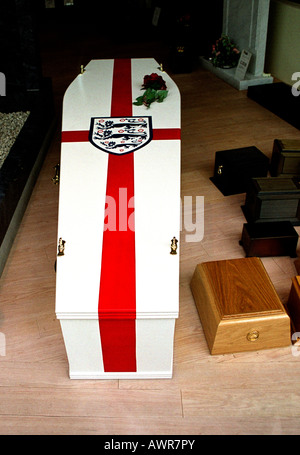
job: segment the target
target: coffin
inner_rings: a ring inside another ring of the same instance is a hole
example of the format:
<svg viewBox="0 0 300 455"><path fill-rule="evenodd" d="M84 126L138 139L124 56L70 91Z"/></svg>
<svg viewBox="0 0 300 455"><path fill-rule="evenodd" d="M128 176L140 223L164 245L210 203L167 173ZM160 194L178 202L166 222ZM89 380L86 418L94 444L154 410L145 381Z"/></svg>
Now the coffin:
<svg viewBox="0 0 300 455"><path fill-rule="evenodd" d="M272 177L291 177L300 175L300 140L284 139L280 140L275 138L274 142L270 166L270 173Z"/></svg>
<svg viewBox="0 0 300 455"><path fill-rule="evenodd" d="M117 59L113 60L92 60L71 84L65 94L63 106L58 227L58 244L56 298L56 314L60 322L68 359L70 377L82 379L163 378L172 377L174 329L179 307L180 163L180 95L177 86L165 72L160 72L158 63L153 59ZM132 105L133 101L142 94L143 76L158 73L166 82L168 95L163 103L154 102L150 107Z"/></svg>
<svg viewBox="0 0 300 455"><path fill-rule="evenodd" d="M234 149L219 151L215 153L214 175L210 179L225 196L235 194L247 192L252 177L263 177L267 176L269 165L269 160L255 145L250 147L246 147Z"/></svg>
<svg viewBox="0 0 300 455"><path fill-rule="evenodd" d="M298 179L294 178L289 178L268 177L264 178L253 178L250 186L247 192L245 200L245 204L242 209L246 218L249 223L254 222L289 221L294 225L300 225L300 208L299 204L300 196L300 187Z"/></svg>
<svg viewBox="0 0 300 455"><path fill-rule="evenodd" d="M197 265L191 282L191 288L207 343L211 354L223 354L287 346L290 345L290 320L260 259L256 258L242 258L226 260L206 262Z"/></svg>

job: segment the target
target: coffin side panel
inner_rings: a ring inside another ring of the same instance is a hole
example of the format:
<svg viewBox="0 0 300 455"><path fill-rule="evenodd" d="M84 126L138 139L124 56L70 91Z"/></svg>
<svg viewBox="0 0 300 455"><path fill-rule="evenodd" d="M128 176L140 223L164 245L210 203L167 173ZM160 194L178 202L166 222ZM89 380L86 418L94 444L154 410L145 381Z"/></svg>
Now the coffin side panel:
<svg viewBox="0 0 300 455"><path fill-rule="evenodd" d="M214 292L211 288L207 277L201 264L198 264L195 269L193 277L191 281L191 288L202 326L209 349L212 350L216 333L221 319L217 309Z"/></svg>
<svg viewBox="0 0 300 455"><path fill-rule="evenodd" d="M222 321L218 328L213 346L211 352L213 355L237 352L253 351L263 349L285 347L291 345L290 334L290 321L288 315L284 315L261 318L251 318L244 320L226 321Z"/></svg>

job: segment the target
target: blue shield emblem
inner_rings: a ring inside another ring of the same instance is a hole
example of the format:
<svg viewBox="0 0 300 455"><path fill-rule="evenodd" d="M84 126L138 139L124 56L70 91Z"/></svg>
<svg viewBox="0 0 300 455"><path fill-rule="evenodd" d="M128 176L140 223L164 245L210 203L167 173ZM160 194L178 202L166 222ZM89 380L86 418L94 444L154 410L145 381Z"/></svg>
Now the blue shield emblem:
<svg viewBox="0 0 300 455"><path fill-rule="evenodd" d="M95 117L91 118L91 123L89 135L89 141L96 147L105 152L120 155L134 152L152 141L152 118L149 116L144 116L142 117Z"/></svg>

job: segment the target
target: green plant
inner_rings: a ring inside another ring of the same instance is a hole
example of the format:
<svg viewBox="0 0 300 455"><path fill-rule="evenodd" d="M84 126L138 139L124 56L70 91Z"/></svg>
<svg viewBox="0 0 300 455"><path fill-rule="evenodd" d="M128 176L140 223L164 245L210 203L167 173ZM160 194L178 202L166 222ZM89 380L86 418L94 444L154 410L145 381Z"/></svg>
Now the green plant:
<svg viewBox="0 0 300 455"><path fill-rule="evenodd" d="M212 56L210 60L214 66L219 67L233 67L237 66L238 60L239 62L240 52L230 38L226 35L222 35L216 42L216 43L212 45Z"/></svg>

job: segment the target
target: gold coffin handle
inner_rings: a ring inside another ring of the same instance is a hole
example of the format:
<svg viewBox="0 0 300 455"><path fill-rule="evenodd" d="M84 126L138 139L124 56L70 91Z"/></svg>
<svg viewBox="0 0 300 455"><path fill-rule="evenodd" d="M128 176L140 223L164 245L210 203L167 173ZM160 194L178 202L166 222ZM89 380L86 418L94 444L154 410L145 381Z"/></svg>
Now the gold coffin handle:
<svg viewBox="0 0 300 455"><path fill-rule="evenodd" d="M55 174L53 178L52 177L52 181L54 184L58 184L59 182L59 181L60 165L58 164L54 167L55 171Z"/></svg>
<svg viewBox="0 0 300 455"><path fill-rule="evenodd" d="M57 255L59 256L63 256L65 251L65 243L66 243L60 236L58 244L58 251Z"/></svg>
<svg viewBox="0 0 300 455"><path fill-rule="evenodd" d="M175 255L177 254L178 241L175 236L174 236L171 241L171 249L170 254Z"/></svg>

